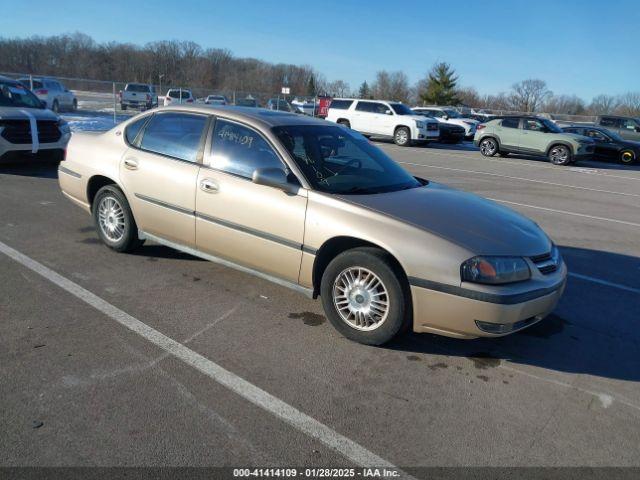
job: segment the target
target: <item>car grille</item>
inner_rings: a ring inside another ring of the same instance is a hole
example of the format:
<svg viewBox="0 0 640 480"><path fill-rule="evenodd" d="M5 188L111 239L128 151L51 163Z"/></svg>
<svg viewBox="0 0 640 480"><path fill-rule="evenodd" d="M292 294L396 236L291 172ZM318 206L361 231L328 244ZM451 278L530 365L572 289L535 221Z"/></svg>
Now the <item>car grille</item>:
<svg viewBox="0 0 640 480"><path fill-rule="evenodd" d="M530 257L531 261L535 264L538 269L543 275L547 275L557 271L558 266L553 260L550 252L541 255Z"/></svg>
<svg viewBox="0 0 640 480"><path fill-rule="evenodd" d="M30 120L4 120L0 122L0 127L4 127L1 134L4 139L13 144L32 144L30 124ZM55 143L62 137L56 121L37 121L38 131L38 141L41 143Z"/></svg>

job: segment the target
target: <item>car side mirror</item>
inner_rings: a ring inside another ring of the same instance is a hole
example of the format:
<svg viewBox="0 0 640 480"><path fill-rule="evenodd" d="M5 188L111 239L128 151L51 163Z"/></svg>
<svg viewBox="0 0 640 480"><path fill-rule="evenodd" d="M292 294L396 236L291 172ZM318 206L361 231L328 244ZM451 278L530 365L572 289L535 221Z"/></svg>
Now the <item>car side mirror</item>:
<svg viewBox="0 0 640 480"><path fill-rule="evenodd" d="M385 114L387 115L391 115L393 114L391 110L387 109L386 111L385 109Z"/></svg>
<svg viewBox="0 0 640 480"><path fill-rule="evenodd" d="M289 182L285 170L278 168L259 168L253 171L252 179L253 183L260 185L268 186L282 190L287 193L296 193L299 187Z"/></svg>

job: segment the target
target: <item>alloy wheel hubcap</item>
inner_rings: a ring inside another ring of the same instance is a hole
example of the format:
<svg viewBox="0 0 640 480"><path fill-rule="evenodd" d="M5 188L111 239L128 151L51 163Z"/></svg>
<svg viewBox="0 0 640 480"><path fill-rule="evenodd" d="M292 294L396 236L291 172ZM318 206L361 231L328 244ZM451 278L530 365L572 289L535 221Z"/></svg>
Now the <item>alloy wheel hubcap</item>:
<svg viewBox="0 0 640 480"><path fill-rule="evenodd" d="M110 242L117 242L123 238L125 230L125 218L123 208L114 197L108 196L102 199L98 206L98 222L102 233Z"/></svg>
<svg viewBox="0 0 640 480"><path fill-rule="evenodd" d="M334 282L333 291L333 301L339 315L349 326L358 330L370 331L376 329L382 325L388 316L389 308L389 298L385 285L375 273L363 267L350 267L339 274Z"/></svg>
<svg viewBox="0 0 640 480"><path fill-rule="evenodd" d="M406 131L404 130L400 130L396 133L396 137L397 143L402 144L406 143L408 139L408 136Z"/></svg>
<svg viewBox="0 0 640 480"><path fill-rule="evenodd" d="M629 162L633 161L634 157L632 153L627 151L628 152L623 152L622 157L622 161L625 163L631 163Z"/></svg>
<svg viewBox="0 0 640 480"><path fill-rule="evenodd" d="M491 155L495 152L496 148L495 143L489 140L486 140L482 142L480 148L482 153L486 155Z"/></svg>
<svg viewBox="0 0 640 480"><path fill-rule="evenodd" d="M568 158L568 150L564 147L554 147L551 152L551 158L553 162L554 163L565 163Z"/></svg>

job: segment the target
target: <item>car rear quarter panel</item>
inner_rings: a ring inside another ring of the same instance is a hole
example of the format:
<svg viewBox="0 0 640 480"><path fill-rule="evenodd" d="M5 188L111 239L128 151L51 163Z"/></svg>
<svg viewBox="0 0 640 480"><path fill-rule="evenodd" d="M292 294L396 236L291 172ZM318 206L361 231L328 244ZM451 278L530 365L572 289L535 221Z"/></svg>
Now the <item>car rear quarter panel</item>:
<svg viewBox="0 0 640 480"><path fill-rule="evenodd" d="M67 148L66 159L60 164L59 181L62 192L73 201L89 211L89 201L87 193L88 183L92 177L98 175L106 177L119 184L119 161L126 147L122 138L122 129L118 128L103 133L99 132L79 132L73 134Z"/></svg>

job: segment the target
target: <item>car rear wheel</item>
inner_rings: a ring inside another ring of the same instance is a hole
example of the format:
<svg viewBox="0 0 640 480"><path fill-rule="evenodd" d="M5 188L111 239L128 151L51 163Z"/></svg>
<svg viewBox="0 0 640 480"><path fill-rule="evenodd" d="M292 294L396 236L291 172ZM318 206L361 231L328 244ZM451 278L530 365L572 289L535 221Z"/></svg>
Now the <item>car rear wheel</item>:
<svg viewBox="0 0 640 480"><path fill-rule="evenodd" d="M498 145L496 140L492 138L486 138L480 141L480 151L483 156L491 157L498 153Z"/></svg>
<svg viewBox="0 0 640 480"><path fill-rule="evenodd" d="M59 111L59 104L57 100L54 100L52 104L52 108L51 108L53 112L58 113Z"/></svg>
<svg viewBox="0 0 640 480"><path fill-rule="evenodd" d="M78 105L77 99L73 99L72 106L72 111L77 111Z"/></svg>
<svg viewBox="0 0 640 480"><path fill-rule="evenodd" d="M127 106L123 104L121 104L121 110L123 110L123 111L127 110Z"/></svg>
<svg viewBox="0 0 640 480"><path fill-rule="evenodd" d="M350 129L351 128L350 123L348 120L340 120L337 122L338 124Z"/></svg>
<svg viewBox="0 0 640 480"><path fill-rule="evenodd" d="M622 164L629 165L634 163L636 159L634 151L626 150L621 152L620 157L620 161Z"/></svg>
<svg viewBox="0 0 640 480"><path fill-rule="evenodd" d="M553 164L562 166L570 164L572 160L571 152L567 146L563 145L555 145L549 150L548 157L549 161Z"/></svg>
<svg viewBox="0 0 640 480"><path fill-rule="evenodd" d="M394 143L399 146L411 146L411 135L409 129L406 127L400 127L395 130L394 135Z"/></svg>
<svg viewBox="0 0 640 480"><path fill-rule="evenodd" d="M387 254L376 248L362 247L345 251L334 258L326 268L321 281L321 297L325 313L334 327L346 337L359 343L370 345L381 345L388 342L401 332L410 320L411 301L401 273L397 270Z"/></svg>
<svg viewBox="0 0 640 480"><path fill-rule="evenodd" d="M113 185L108 185L101 188L96 195L92 207L92 212L98 235L104 244L108 247L118 252L127 252L135 249L142 245L143 241L139 239L137 226L129 205L125 196L120 189Z"/></svg>

